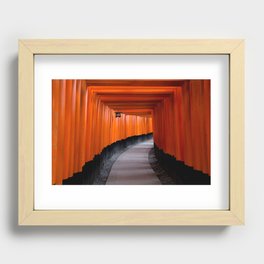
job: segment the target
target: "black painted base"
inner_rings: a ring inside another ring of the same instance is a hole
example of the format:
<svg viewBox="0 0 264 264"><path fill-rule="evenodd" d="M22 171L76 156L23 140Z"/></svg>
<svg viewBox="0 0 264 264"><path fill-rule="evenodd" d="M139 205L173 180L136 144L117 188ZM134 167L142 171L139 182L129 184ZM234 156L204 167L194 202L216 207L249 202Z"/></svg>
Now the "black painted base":
<svg viewBox="0 0 264 264"><path fill-rule="evenodd" d="M171 179L176 183L173 184L186 185L210 185L211 183L211 177L207 174L202 173L201 171L195 170L193 168L186 165L181 161L176 160L173 156L170 155L165 153L155 145L154 146L155 155L157 159L159 164L164 170Z"/></svg>
<svg viewBox="0 0 264 264"><path fill-rule="evenodd" d="M133 145L152 138L152 133L148 134L137 136L133 136L116 142L104 148L100 154L95 156L93 160L86 163L83 167L81 172L73 174L73 176L63 181L63 185L102 185L106 183L109 174L112 166L118 156L128 148Z"/></svg>

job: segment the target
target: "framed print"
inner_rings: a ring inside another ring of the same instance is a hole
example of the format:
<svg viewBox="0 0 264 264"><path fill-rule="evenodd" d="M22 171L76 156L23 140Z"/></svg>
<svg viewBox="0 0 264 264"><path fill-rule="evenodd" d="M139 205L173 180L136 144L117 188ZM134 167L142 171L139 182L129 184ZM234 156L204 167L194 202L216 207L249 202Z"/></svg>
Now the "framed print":
<svg viewBox="0 0 264 264"><path fill-rule="evenodd" d="M146 226L177 225L244 225L244 91L244 40L122 40L19 40L19 225L142 225Z"/></svg>

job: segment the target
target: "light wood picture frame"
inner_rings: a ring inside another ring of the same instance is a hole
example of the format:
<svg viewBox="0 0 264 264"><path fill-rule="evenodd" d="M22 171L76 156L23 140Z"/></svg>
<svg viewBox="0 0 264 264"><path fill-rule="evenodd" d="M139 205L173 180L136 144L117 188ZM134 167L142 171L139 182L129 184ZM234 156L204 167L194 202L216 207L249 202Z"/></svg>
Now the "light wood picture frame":
<svg viewBox="0 0 264 264"><path fill-rule="evenodd" d="M176 40L172 39L154 40L124 40L33 40L19 40L19 151L18 155L19 169L19 203L18 224L27 226L42 225L78 225L101 226L163 226L186 225L244 225L244 41L231 39L225 40ZM34 56L40 54L45 55L101 54L105 55L112 54L127 54L131 55L142 54L185 54L206 54L210 55L225 54L229 56L229 141L229 210L223 210L35 210L34 205Z"/></svg>

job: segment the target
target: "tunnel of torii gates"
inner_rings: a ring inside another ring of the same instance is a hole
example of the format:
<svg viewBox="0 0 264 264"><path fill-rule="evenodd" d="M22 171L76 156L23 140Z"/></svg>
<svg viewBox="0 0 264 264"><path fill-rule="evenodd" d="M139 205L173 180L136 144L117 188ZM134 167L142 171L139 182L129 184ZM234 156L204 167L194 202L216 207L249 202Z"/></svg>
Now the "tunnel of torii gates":
<svg viewBox="0 0 264 264"><path fill-rule="evenodd" d="M80 172L85 163L92 160L97 155L107 146L117 141L133 136L153 133L154 144L164 152L187 165L210 176L210 80L78 80L52 80L52 184L62 184L63 180L67 179L75 173ZM116 118L116 112L120 112L122 117Z"/></svg>

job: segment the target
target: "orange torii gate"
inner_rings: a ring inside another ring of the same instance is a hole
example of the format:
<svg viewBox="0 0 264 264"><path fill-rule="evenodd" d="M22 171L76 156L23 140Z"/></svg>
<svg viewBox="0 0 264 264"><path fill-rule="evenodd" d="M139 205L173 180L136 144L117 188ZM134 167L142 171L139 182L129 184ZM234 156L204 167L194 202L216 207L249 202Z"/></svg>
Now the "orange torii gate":
<svg viewBox="0 0 264 264"><path fill-rule="evenodd" d="M84 164L91 160L107 146L119 140L133 136L147 134L153 132L155 144L166 153L170 154L187 165L210 175L210 80L100 80L52 80L52 184L62 184L62 181L81 171ZM115 112L122 112L120 119L116 117Z"/></svg>

